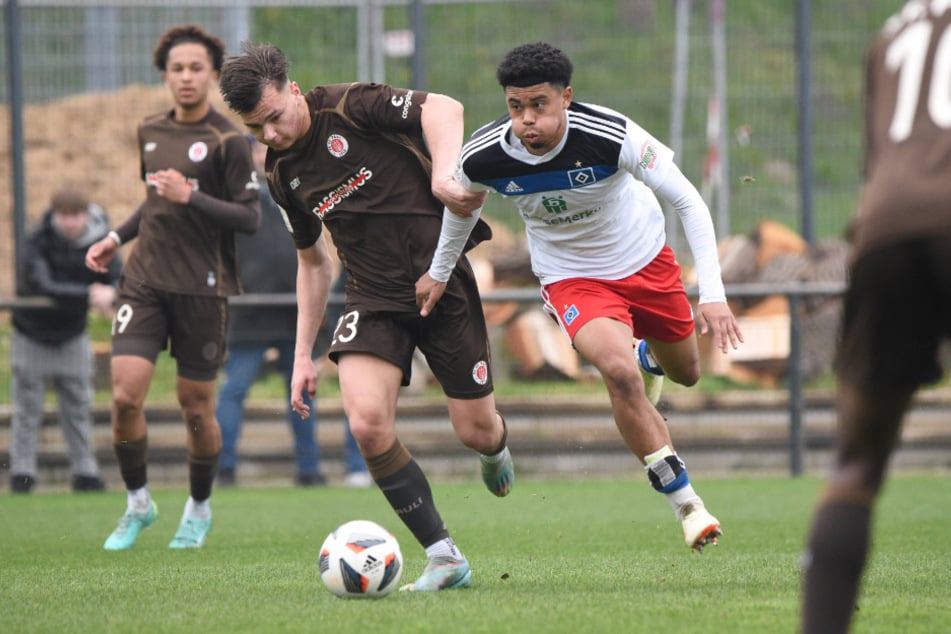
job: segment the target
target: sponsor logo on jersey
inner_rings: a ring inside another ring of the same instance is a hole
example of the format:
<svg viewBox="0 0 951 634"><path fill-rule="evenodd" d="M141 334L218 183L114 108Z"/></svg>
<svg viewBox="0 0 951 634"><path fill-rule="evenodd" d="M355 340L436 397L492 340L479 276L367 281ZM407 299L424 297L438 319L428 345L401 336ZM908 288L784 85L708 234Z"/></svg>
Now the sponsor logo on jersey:
<svg viewBox="0 0 951 634"><path fill-rule="evenodd" d="M556 197L542 197L542 204L549 213L559 213L567 211L567 204L563 197L559 195Z"/></svg>
<svg viewBox="0 0 951 634"><path fill-rule="evenodd" d="M369 181L373 175L372 171L363 166L358 173L352 176L324 197L320 202L320 204L312 209L313 213L322 219L326 213L332 210L338 203L352 195Z"/></svg>
<svg viewBox="0 0 951 634"><path fill-rule="evenodd" d="M572 188L588 186L592 184L598 180L593 169L589 167L575 170L569 170L567 174Z"/></svg>
<svg viewBox="0 0 951 634"><path fill-rule="evenodd" d="M566 325L570 325L580 314L578 310L575 305L570 305L564 312L562 316L563 321Z"/></svg>
<svg viewBox="0 0 951 634"><path fill-rule="evenodd" d="M654 168L656 162L657 154L650 141L645 141L641 148L640 157L638 164L641 168L649 170Z"/></svg>
<svg viewBox="0 0 951 634"><path fill-rule="evenodd" d="M598 208L590 209L564 216L552 217L540 217L541 221L550 226L554 226L568 224L572 224L576 222L581 222L589 218L603 209L599 206Z"/></svg>
<svg viewBox="0 0 951 634"><path fill-rule="evenodd" d="M474 366L472 370L472 377L475 382L480 385L485 385L488 380L489 372L487 362L480 360Z"/></svg>
<svg viewBox="0 0 951 634"><path fill-rule="evenodd" d="M143 150L145 152L153 152L156 148L158 143L154 142L148 142L144 145Z"/></svg>
<svg viewBox="0 0 951 634"><path fill-rule="evenodd" d="M202 162L208 155L208 148L207 144L201 141L197 141L190 146L188 150L188 156L191 161L196 162Z"/></svg>
<svg viewBox="0 0 951 634"><path fill-rule="evenodd" d="M522 192L523 188L518 185L515 181L509 181L509 182L504 189L504 193L509 194L513 194Z"/></svg>
<svg viewBox="0 0 951 634"><path fill-rule="evenodd" d="M414 92L413 90L407 90L405 97L397 96L393 96L391 99L391 103L394 107L398 107L402 106L401 119L407 119L408 117L409 110L413 103L412 99Z"/></svg>
<svg viewBox="0 0 951 634"><path fill-rule="evenodd" d="M331 155L337 158L340 158L347 154L349 147L349 143L343 136L336 134L332 134L327 141L327 148Z"/></svg>
<svg viewBox="0 0 951 634"><path fill-rule="evenodd" d="M294 177L291 181L289 185L292 190L296 190L300 186L301 182L299 177Z"/></svg>

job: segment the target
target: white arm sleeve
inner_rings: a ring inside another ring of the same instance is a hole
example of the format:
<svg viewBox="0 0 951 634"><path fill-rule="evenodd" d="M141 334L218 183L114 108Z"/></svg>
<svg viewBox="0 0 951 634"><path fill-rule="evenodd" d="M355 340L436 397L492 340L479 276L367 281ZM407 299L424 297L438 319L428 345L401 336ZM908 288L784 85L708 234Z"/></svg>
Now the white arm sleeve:
<svg viewBox="0 0 951 634"><path fill-rule="evenodd" d="M698 191L675 165L668 173L664 181L655 191L673 206L681 220L689 246L693 255L699 288L699 303L725 302L726 298L721 273L714 227L709 210Z"/></svg>
<svg viewBox="0 0 951 634"><path fill-rule="evenodd" d="M448 208L444 208L443 220L438 244L429 271L430 276L433 280L444 283L448 281L457 262L462 253L471 232L479 219L482 209L480 208L474 211L471 216L461 217L451 212Z"/></svg>

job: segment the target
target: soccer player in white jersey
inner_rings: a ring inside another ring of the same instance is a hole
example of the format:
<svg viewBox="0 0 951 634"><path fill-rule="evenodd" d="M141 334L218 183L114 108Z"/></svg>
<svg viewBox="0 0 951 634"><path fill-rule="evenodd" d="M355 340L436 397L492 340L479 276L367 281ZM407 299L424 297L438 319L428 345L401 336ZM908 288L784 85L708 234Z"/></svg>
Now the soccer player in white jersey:
<svg viewBox="0 0 951 634"><path fill-rule="evenodd" d="M462 150L456 178L471 191L490 189L512 200L525 224L533 270L541 284L546 310L556 319L577 350L599 370L607 386L617 427L632 452L643 462L652 487L666 496L682 524L686 544L700 552L722 534L719 521L709 512L691 484L683 461L675 452L664 418L655 408L663 375L686 387L697 383L702 369L694 319L699 320L701 334L712 332L716 347L724 352L742 342L742 335L724 295L712 218L701 196L673 162L673 152L624 115L602 107L572 102L571 62L563 52L544 42L518 46L507 54L497 69L497 78L504 91L508 114L476 131ZM430 269L416 284L417 303L426 316L441 297L453 267L481 210L465 218L445 211L439 246ZM665 221L657 195L669 202L681 219L698 270L700 295L696 318L681 279L681 270L665 240Z"/></svg>

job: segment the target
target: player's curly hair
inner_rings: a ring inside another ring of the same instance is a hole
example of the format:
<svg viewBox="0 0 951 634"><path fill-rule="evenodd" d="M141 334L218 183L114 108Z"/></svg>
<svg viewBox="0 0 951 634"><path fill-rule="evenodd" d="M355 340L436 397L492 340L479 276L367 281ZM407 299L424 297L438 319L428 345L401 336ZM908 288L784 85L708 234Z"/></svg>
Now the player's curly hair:
<svg viewBox="0 0 951 634"><path fill-rule="evenodd" d="M211 59L214 70L220 72L222 68L226 46L222 40L208 33L199 26L191 24L172 27L160 37L153 54L153 64L161 73L166 70L169 52L174 46L184 43L196 43L205 46Z"/></svg>
<svg viewBox="0 0 951 634"><path fill-rule="evenodd" d="M542 41L518 46L509 51L497 68L496 77L501 87L525 87L545 83L549 83L560 88L569 87L573 68L570 58L560 50Z"/></svg>
<svg viewBox="0 0 951 634"><path fill-rule="evenodd" d="M225 61L219 81L219 88L227 104L235 113L242 114L248 113L256 108L266 86L271 85L278 91L282 90L288 81L288 62L286 56L278 47L268 43L255 45L244 41L241 46L241 54L229 56Z"/></svg>

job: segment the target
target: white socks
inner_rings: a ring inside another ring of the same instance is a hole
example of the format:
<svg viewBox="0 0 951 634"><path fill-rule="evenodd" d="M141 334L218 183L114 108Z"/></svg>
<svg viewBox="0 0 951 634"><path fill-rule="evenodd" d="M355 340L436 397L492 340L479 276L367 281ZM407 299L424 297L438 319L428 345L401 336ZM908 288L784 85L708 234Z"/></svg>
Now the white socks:
<svg viewBox="0 0 951 634"><path fill-rule="evenodd" d="M450 536L425 548L426 554L430 561L438 558L446 560L460 561L464 558L461 553L454 543Z"/></svg>
<svg viewBox="0 0 951 634"><path fill-rule="evenodd" d="M189 497L186 503L183 515L185 517L192 517L197 519L206 520L211 519L211 511L209 498L200 502L196 501L191 497Z"/></svg>
<svg viewBox="0 0 951 634"><path fill-rule="evenodd" d="M147 513L151 505L151 500L147 485L141 488L133 490L127 490L127 508L137 513Z"/></svg>
<svg viewBox="0 0 951 634"><path fill-rule="evenodd" d="M151 504L151 499L147 487L127 491L127 504L129 509L137 513L143 514L149 511ZM183 516L188 517L192 517L203 520L207 520L211 518L211 513L210 500L207 499L201 502L196 501L190 496L186 503Z"/></svg>

